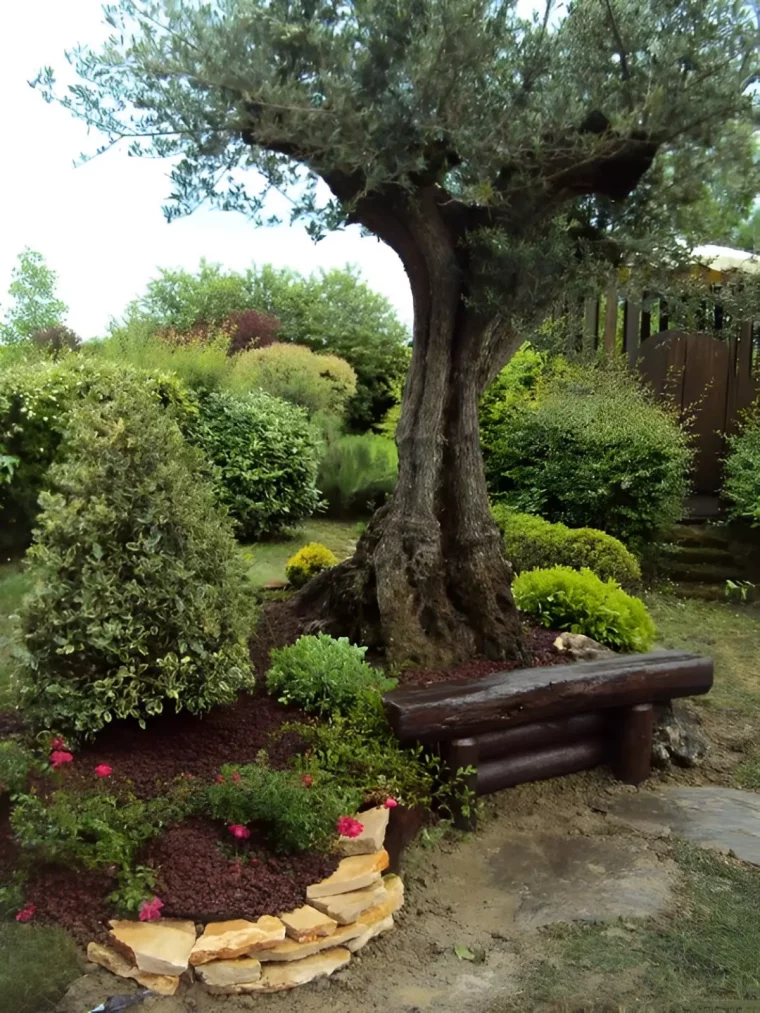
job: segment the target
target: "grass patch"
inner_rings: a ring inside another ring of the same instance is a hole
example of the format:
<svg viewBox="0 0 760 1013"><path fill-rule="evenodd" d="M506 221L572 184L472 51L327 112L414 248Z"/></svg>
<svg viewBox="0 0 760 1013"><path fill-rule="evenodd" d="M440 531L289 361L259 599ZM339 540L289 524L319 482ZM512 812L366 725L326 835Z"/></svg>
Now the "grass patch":
<svg viewBox="0 0 760 1013"><path fill-rule="evenodd" d="M63 930L47 927L0 922L0 1013L42 1013L55 1010L57 1001L80 972L74 942Z"/></svg>
<svg viewBox="0 0 760 1013"><path fill-rule="evenodd" d="M716 1009L719 1002L760 1000L760 967L756 958L760 947L760 922L756 916L760 901L760 870L730 862L689 844L678 843L673 853L683 875L674 916L661 922L624 922L619 925L560 925L544 931L545 953L526 976L521 994L521 1009L535 1009L539 1003L585 1002L595 1004L625 1002L627 1008L642 1010Z"/></svg>
<svg viewBox="0 0 760 1013"><path fill-rule="evenodd" d="M695 698L693 702L700 707L730 709L749 717L760 717L760 668L757 664L757 653L760 642L760 610L752 606L684 599L658 593L650 593L644 596L658 630L657 644L667 648L678 648L711 655L715 663L715 684L708 696Z"/></svg>
<svg viewBox="0 0 760 1013"><path fill-rule="evenodd" d="M249 579L255 587L261 587L270 580L285 580L285 565L288 559L303 546L312 542L319 542L335 553L339 560L346 558L352 554L360 532L359 525L354 521L342 521L316 518L312 518L291 534L276 541L260 542L244 546L243 551L248 564Z"/></svg>
<svg viewBox="0 0 760 1013"><path fill-rule="evenodd" d="M13 695L11 685L11 679L14 620L9 617L16 614L24 594L29 586L28 576L22 571L21 563L0 564L0 707L8 707L13 705Z"/></svg>

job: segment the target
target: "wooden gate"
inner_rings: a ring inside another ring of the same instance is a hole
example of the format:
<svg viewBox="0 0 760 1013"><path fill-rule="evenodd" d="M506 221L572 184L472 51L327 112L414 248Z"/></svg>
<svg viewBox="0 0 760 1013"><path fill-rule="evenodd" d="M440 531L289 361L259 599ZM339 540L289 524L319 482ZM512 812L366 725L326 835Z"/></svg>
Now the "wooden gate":
<svg viewBox="0 0 760 1013"><path fill-rule="evenodd" d="M742 327L738 339L722 340L710 334L664 331L648 338L639 345L638 363L641 374L661 397L670 397L680 409L682 418L691 428L696 454L693 476L695 492L702 494L715 494L720 490L727 435L736 430L740 414L757 397L760 386L753 372L751 327Z"/></svg>

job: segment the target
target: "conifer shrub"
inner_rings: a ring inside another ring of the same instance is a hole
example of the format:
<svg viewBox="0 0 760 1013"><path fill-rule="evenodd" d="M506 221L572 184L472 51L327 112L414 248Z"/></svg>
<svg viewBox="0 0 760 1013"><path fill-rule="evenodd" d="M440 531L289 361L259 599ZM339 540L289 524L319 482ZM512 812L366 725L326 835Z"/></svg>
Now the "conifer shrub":
<svg viewBox="0 0 760 1013"><path fill-rule="evenodd" d="M329 549L320 543L313 542L306 545L287 560L285 573L289 582L293 587L300 588L314 576L319 573L334 566L338 563L338 557Z"/></svg>
<svg viewBox="0 0 760 1013"><path fill-rule="evenodd" d="M251 626L251 610L242 563L228 518L218 509L200 452L186 444L178 426L148 391L116 390L107 401L89 397L73 410L65 437L65 458L50 469L51 490L41 493L42 510L29 556L33 587L21 610L27 655L19 674L23 707L37 726L91 735L114 719L132 717L142 722L168 705L196 713L232 699L253 681L245 640Z"/></svg>

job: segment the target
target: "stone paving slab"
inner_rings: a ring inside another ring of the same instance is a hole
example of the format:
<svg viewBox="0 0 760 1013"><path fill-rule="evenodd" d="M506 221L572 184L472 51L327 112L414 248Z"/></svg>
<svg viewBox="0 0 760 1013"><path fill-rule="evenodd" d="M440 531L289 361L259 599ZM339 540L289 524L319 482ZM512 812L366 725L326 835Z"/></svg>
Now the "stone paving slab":
<svg viewBox="0 0 760 1013"><path fill-rule="evenodd" d="M631 842L611 837L590 837L541 833L512 837L490 860L490 876L493 887L497 890L518 895L519 904L515 913L516 927L534 928L559 922L616 920L621 917L651 917L666 909L670 901L673 864Z"/></svg>
<svg viewBox="0 0 760 1013"><path fill-rule="evenodd" d="M613 802L601 807L610 815L629 826L647 833L657 832L672 833L685 839L726 853L733 852L738 859L760 866L760 794L735 789L716 787L674 787L655 792L640 791L634 794L620 796Z"/></svg>

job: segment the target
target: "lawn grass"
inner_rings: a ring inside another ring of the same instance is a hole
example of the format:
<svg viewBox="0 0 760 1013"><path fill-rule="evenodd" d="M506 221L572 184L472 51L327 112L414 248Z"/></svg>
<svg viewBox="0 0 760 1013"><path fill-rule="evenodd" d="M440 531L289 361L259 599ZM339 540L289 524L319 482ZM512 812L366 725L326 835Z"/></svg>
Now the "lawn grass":
<svg viewBox="0 0 760 1013"><path fill-rule="evenodd" d="M57 1001L80 972L77 957L76 944L64 930L10 922L0 922L0 1013L43 1013L55 1010Z"/></svg>
<svg viewBox="0 0 760 1013"><path fill-rule="evenodd" d="M360 525L355 521L340 521L321 518L312 518L304 523L290 535L277 540L256 543L244 546L243 550L248 566L249 579L255 587L261 587L270 580L285 580L285 565L288 559L303 546L312 542L319 542L334 552L339 559L343 559L351 555L360 532Z"/></svg>
<svg viewBox="0 0 760 1013"><path fill-rule="evenodd" d="M8 707L13 705L13 695L11 685L11 676L13 641L12 636L15 624L11 616L15 615L24 594L29 586L28 577L23 571L20 563L0 564L0 707Z"/></svg>
<svg viewBox="0 0 760 1013"><path fill-rule="evenodd" d="M535 1010L546 1004L587 1002L590 1008L601 1008L602 1003L623 1003L625 1009L668 1011L673 1010L721 1010L723 1002L760 1000L760 966L756 957L760 949L760 920L756 917L760 900L760 870L734 862L679 841L673 849L682 877L675 913L666 921L625 921L616 925L581 924L555 926L541 933L544 946L541 959L530 968L522 981L521 1010Z"/></svg>
<svg viewBox="0 0 760 1013"><path fill-rule="evenodd" d="M760 610L757 606L684 599L671 595L650 592L644 597L658 630L658 646L684 649L713 656L715 664L715 680L713 690L704 697L695 698L694 703L699 707L729 710L748 718L760 719L760 666L756 663L760 642Z"/></svg>

